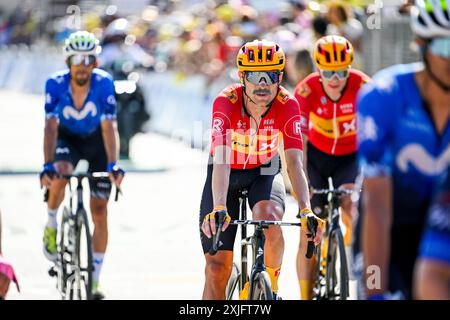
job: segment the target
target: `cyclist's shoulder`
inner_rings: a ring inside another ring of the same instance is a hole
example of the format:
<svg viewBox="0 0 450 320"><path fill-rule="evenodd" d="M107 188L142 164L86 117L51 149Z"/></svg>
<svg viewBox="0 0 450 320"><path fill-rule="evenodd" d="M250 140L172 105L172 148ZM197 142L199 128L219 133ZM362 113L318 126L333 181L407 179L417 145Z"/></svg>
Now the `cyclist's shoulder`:
<svg viewBox="0 0 450 320"><path fill-rule="evenodd" d="M318 72L314 72L309 75L300 82L297 85L294 90L294 93L296 97L306 98L310 98L312 97L314 92L318 90L321 90L320 81L320 76Z"/></svg>
<svg viewBox="0 0 450 320"><path fill-rule="evenodd" d="M275 99L274 104L280 107L294 107L298 108L298 102L294 96L287 89L282 86L280 86L280 88Z"/></svg>
<svg viewBox="0 0 450 320"><path fill-rule="evenodd" d="M359 87L367 83L371 82L371 78L366 74L362 71L357 69L350 69L349 77L351 81L353 81L356 86Z"/></svg>
<svg viewBox="0 0 450 320"><path fill-rule="evenodd" d="M54 84L56 85L66 83L70 81L70 70L68 69L63 69L65 70L60 70L51 74L47 79L47 84Z"/></svg>
<svg viewBox="0 0 450 320"><path fill-rule="evenodd" d="M319 72L313 72L304 78L300 83L301 84L306 84L310 86L320 86L320 76Z"/></svg>
<svg viewBox="0 0 450 320"><path fill-rule="evenodd" d="M400 98L405 95L402 94L402 89L411 90L414 83L414 76L420 69L422 65L421 63L414 63L412 64L400 64L391 66L387 68L383 69L376 73L373 77L373 81L369 85L365 86L364 92L370 92L375 91L380 94L387 95L391 97L396 97Z"/></svg>
<svg viewBox="0 0 450 320"><path fill-rule="evenodd" d="M241 84L231 84L223 89L218 95L215 99L215 104L219 103L218 104L226 106L233 106L238 104L240 100L240 97L242 93L243 87Z"/></svg>
<svg viewBox="0 0 450 320"><path fill-rule="evenodd" d="M92 72L92 77L95 82L102 84L106 84L113 83L113 79L111 75L107 72L104 70L98 68L94 68Z"/></svg>

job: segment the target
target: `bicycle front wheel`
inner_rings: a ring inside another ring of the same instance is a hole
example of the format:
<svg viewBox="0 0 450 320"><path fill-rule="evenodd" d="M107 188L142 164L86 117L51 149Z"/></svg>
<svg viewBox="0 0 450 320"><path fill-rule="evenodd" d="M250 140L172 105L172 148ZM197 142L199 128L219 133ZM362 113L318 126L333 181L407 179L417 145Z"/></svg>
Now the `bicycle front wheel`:
<svg viewBox="0 0 450 320"><path fill-rule="evenodd" d="M61 222L59 232L59 240L58 257L60 264L60 269L58 273L58 285L62 295L63 300L67 298L67 293L66 291L68 278L71 272L70 268L71 260L71 251L74 248L71 248L70 235L70 212L68 208L64 207L62 214Z"/></svg>
<svg viewBox="0 0 450 320"><path fill-rule="evenodd" d="M226 299L228 300L232 300L233 298L234 293L236 292L236 288L238 288L240 273L238 266L234 263L233 262L232 271L226 287Z"/></svg>
<svg viewBox="0 0 450 320"><path fill-rule="evenodd" d="M331 300L347 300L349 293L349 279L347 262L345 249L343 236L341 231L339 228L331 231L329 239L329 242L327 258L326 284L327 292L327 298Z"/></svg>
<svg viewBox="0 0 450 320"><path fill-rule="evenodd" d="M253 285L254 287L253 292L251 296L251 300L273 300L273 295L270 278L267 272L266 271L262 271L257 274L254 279L254 283Z"/></svg>
<svg viewBox="0 0 450 320"><path fill-rule="evenodd" d="M81 300L90 300L92 296L93 257L91 237L87 215L85 210L81 209L77 215L77 223L76 244L74 261L76 266L75 276L73 289L76 297Z"/></svg>

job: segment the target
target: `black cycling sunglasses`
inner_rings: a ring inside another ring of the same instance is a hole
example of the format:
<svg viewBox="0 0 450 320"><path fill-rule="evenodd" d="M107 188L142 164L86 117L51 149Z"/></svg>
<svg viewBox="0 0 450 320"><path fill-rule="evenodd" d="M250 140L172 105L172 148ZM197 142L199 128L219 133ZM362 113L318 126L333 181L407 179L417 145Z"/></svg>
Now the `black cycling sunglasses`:
<svg viewBox="0 0 450 320"><path fill-rule="evenodd" d="M262 71L252 71L248 72L245 72L245 77L247 81L255 85L260 85L261 81L265 81L267 85L275 84L279 83L280 76L280 72L276 71L260 72Z"/></svg>
<svg viewBox="0 0 450 320"><path fill-rule="evenodd" d="M69 65L75 65L77 66L83 64L86 66L90 66L94 64L96 60L96 57L93 55L82 55L78 54L80 55L73 55L69 57L68 61Z"/></svg>

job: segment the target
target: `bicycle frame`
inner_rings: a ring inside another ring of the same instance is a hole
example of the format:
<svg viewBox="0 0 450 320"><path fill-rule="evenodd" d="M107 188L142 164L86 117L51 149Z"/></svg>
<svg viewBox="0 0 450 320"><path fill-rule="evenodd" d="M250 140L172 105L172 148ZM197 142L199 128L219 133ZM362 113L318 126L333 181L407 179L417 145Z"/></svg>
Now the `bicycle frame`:
<svg viewBox="0 0 450 320"><path fill-rule="evenodd" d="M92 248L91 244L88 220L84 206L83 197L83 180L86 178L105 178L109 176L109 173L103 172L87 173L72 175L59 175L60 179L68 179L69 199L69 205L64 207L63 218L63 226L65 220L68 225L67 229L62 228L58 233L61 233L58 248L58 258L55 262L55 264L49 271L50 276L58 275L58 288L63 298L67 298L67 293L73 290L73 283L77 283L77 289L80 290L79 285L82 277L81 272L93 272L91 263L92 259L92 249L88 249L88 263L86 267L82 267L76 250L80 250L75 243L82 227L85 226L88 238L87 243L89 248ZM74 192L72 188L72 178L76 178L76 209L74 210ZM62 236L67 237L67 246L63 245ZM68 264L64 257L67 253L70 257ZM116 188L116 202L120 189ZM64 236L65 229L68 233ZM67 274L67 266L70 266ZM91 293L87 292L88 298Z"/></svg>
<svg viewBox="0 0 450 320"><path fill-rule="evenodd" d="M231 221L230 224L241 225L241 257L240 274L238 274L240 292L244 287L245 283L249 280L249 297L253 296L255 288L255 279L260 272L266 271L266 267L264 263L265 252L264 250L265 240L264 229L267 229L270 225L287 226L300 226L300 223L293 223L278 221L267 221L247 220L247 197L248 191L244 189L239 192L240 209L240 220ZM250 277L248 275L248 255L247 246L252 246L252 267ZM255 225L255 230L252 236L247 237L247 225Z"/></svg>
<svg viewBox="0 0 450 320"><path fill-rule="evenodd" d="M248 259L247 244L244 244L243 240L247 239L247 227L241 227L241 270L240 268L241 274L239 278L239 287L240 291L243 290L245 283L249 280L247 272L248 268ZM247 202L248 190L244 189L245 190L240 190L239 194L240 208L240 220L247 220Z"/></svg>
<svg viewBox="0 0 450 320"><path fill-rule="evenodd" d="M327 272L329 272L328 265L330 258L330 242L331 238L336 232L342 235L340 220L341 214L339 210L340 206L340 197L344 195L351 195L354 190L342 190L334 188L331 176L329 179L329 189L312 189L312 194L326 194L328 198L327 219L325 234L321 244L318 248L320 248L318 254L320 258L320 262L317 267L318 269L318 276L316 288L319 290L317 294L319 298L321 298L323 282L327 277ZM324 256L322 251L324 250L326 244L327 251ZM345 252L344 253L344 259L346 259Z"/></svg>

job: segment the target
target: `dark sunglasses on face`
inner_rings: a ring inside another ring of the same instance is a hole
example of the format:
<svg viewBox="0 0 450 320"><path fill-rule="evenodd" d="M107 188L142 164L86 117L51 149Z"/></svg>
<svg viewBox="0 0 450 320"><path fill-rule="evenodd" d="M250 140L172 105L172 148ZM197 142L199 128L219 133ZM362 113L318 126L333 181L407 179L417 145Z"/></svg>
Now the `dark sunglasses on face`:
<svg viewBox="0 0 450 320"><path fill-rule="evenodd" d="M344 70L333 71L325 70L319 70L321 77L326 80L331 80L336 74L339 80L343 80L347 78L349 74L349 70L348 69L344 69Z"/></svg>
<svg viewBox="0 0 450 320"><path fill-rule="evenodd" d="M247 81L255 85L259 85L262 81L266 81L264 82L269 85L279 83L280 73L281 72L274 71L264 72L256 71L253 71L249 72L245 72L245 76Z"/></svg>
<svg viewBox="0 0 450 320"><path fill-rule="evenodd" d="M92 55L74 55L68 58L69 65L75 65L77 66L83 64L86 66L90 66L94 64L96 60L96 57Z"/></svg>

